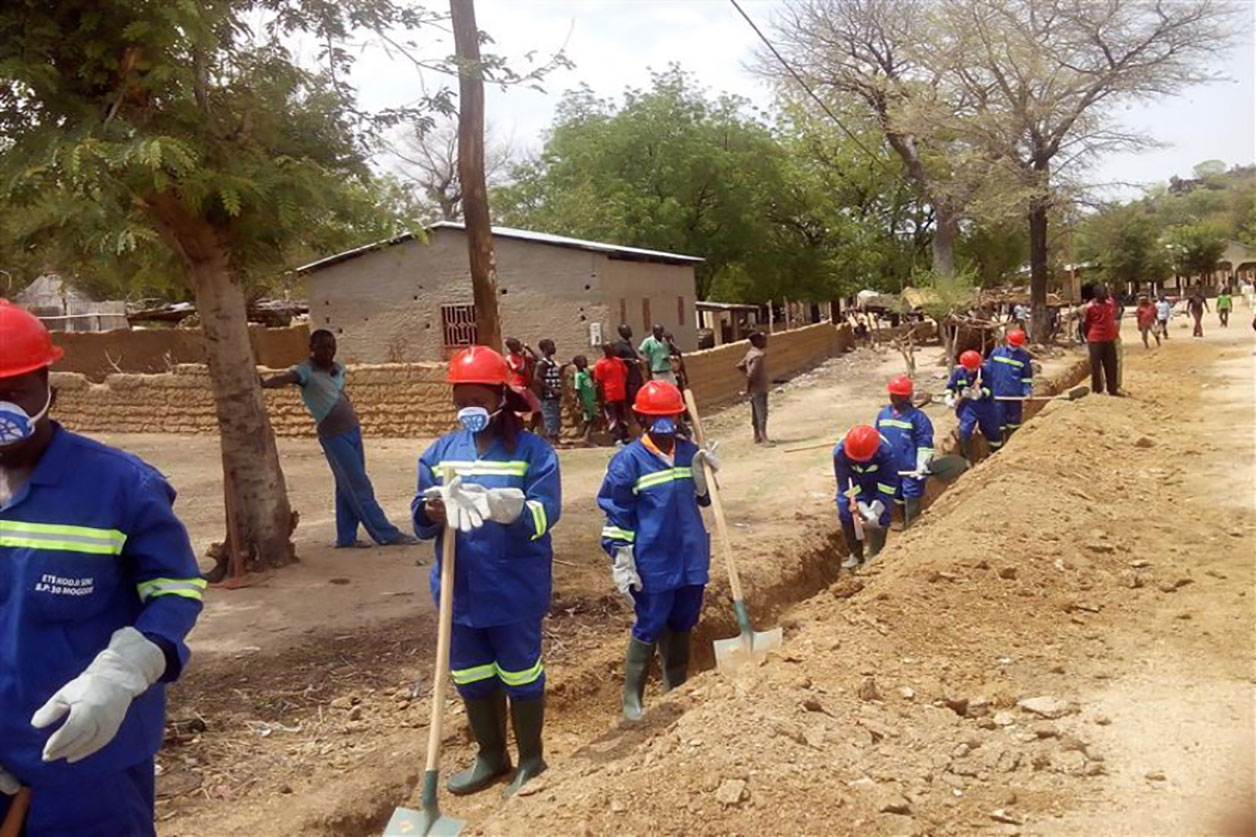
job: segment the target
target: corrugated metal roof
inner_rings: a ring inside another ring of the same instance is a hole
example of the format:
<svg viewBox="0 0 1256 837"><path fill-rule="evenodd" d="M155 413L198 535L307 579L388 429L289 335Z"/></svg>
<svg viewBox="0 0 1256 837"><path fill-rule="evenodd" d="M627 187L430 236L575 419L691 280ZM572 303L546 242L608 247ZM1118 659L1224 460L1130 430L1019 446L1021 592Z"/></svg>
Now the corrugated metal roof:
<svg viewBox="0 0 1256 837"><path fill-rule="evenodd" d="M494 225L492 232L495 237L515 239L556 246L604 253L614 258L684 265L701 263L704 259L692 256L610 244ZM408 233L397 237L339 253L297 268L295 273L302 274L315 271L386 247L404 243L415 237ZM466 226L462 222L440 221L431 225L426 229L433 231L441 229L464 230Z"/></svg>

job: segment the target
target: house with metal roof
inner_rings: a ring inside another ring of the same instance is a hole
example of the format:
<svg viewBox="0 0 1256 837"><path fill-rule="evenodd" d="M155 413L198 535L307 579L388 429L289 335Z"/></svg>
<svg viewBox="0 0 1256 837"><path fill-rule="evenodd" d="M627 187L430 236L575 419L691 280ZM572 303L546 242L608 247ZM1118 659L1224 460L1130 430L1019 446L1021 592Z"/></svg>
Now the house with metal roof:
<svg viewBox="0 0 1256 837"><path fill-rule="evenodd" d="M628 323L640 341L657 322L672 332L681 350L694 350L697 343L694 268L701 258L502 227L492 227L503 334L535 345L542 337L555 340L560 358L566 360L578 353L596 355L595 346L612 339L619 324ZM308 297L310 328L325 328L337 335L342 360L351 363L438 361L475 341L475 318L465 229L461 223L444 221L429 226L425 238L407 235L337 254L298 268Z"/></svg>

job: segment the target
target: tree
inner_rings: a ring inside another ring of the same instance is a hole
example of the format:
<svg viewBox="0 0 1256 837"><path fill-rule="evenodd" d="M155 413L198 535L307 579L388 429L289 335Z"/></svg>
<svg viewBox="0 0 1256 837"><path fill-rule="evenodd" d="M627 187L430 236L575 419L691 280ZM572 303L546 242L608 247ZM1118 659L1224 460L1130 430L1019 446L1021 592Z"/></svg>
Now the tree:
<svg viewBox="0 0 1256 837"><path fill-rule="evenodd" d="M970 225L961 235L957 249L958 262L971 269L973 282L980 288L990 288L1006 283L1016 276L1028 258L1028 236L1023 224L1006 221Z"/></svg>
<svg viewBox="0 0 1256 837"><path fill-rule="evenodd" d="M789 215L796 209L785 182L785 153L768 126L748 113L748 102L733 96L710 97L676 66L654 76L649 90L626 90L621 104L596 97L587 87L568 93L560 104L541 155L514 168L511 185L496 191L493 199L503 223L554 233L700 256L707 260L696 269L698 298L707 298L715 287L738 288L760 300L791 286L801 289L823 286L813 254L797 251L812 227L809 218ZM780 226L796 222L795 232L787 236ZM769 212L778 215L779 226L768 219Z"/></svg>
<svg viewBox="0 0 1256 837"><path fill-rule="evenodd" d="M219 2L136 3L131 0L71 0L59 3L13 0L0 6L0 199L30 218L24 239L82 267L143 277L177 275L197 300L221 433L224 465L247 567L279 566L295 559L290 537L294 524L246 330L246 288L303 258L399 233L404 223L379 202L380 193L367 165L369 148L383 131L432 111L452 113L449 90L442 87L409 107L372 114L360 110L348 78L364 32L413 67L450 72L453 61L425 62L397 32L425 31L442 18L421 8L385 0L223 0ZM481 75L505 82L535 79L555 62L519 77L491 54L475 65ZM302 66L289 48L303 39L320 45L317 67Z"/></svg>
<svg viewBox="0 0 1256 837"><path fill-rule="evenodd" d="M443 220L458 221L462 219L462 193L458 172L458 135L456 122L449 120L436 121L420 120L406 126L399 140L389 144L389 152L398 162L395 168L400 179L416 191L414 204L419 214ZM485 179L490 189L505 185L514 154L510 143L494 140L492 126L485 128L485 152L484 157Z"/></svg>
<svg viewBox="0 0 1256 837"><path fill-rule="evenodd" d="M966 130L993 155L1016 162L1032 195L1028 205L1033 340L1046 341L1049 325L1046 298L1048 278L1048 219L1054 175L1105 150L1139 144L1143 138L1116 128L1111 113L1118 104L1168 94L1215 76L1201 68L1230 41L1229 8L1222 0L1108 0L1098 3L1069 0L943 0L948 39L957 47L945 53L952 59L947 76L977 104L976 112L965 120Z"/></svg>
<svg viewBox="0 0 1256 837"><path fill-rule="evenodd" d="M1120 207L1106 207L1083 223L1079 252L1082 260L1098 262L1105 283L1115 289L1123 289L1135 285L1162 281L1171 270L1167 252L1154 218L1141 206L1129 205Z"/></svg>
<svg viewBox="0 0 1256 837"><path fill-rule="evenodd" d="M1223 230L1209 223L1192 223L1172 229L1168 236L1170 249L1174 256L1174 267L1180 275L1187 277L1199 277L1205 280L1216 271L1220 259L1226 248L1226 238Z"/></svg>
<svg viewBox="0 0 1256 837"><path fill-rule="evenodd" d="M826 95L831 106L855 120L870 119L885 142L901 161L902 169L931 209L933 224L931 246L933 271L944 277L955 272L955 248L967 207L982 191L991 192L996 166L986 155L978 154L947 123L969 107L960 88L945 85L945 78L933 68L939 47L931 22L933 8L929 0L801 0L783 7L773 23L781 51L791 66L814 90ZM794 83L793 75L766 54L759 63L764 72L788 85Z"/></svg>

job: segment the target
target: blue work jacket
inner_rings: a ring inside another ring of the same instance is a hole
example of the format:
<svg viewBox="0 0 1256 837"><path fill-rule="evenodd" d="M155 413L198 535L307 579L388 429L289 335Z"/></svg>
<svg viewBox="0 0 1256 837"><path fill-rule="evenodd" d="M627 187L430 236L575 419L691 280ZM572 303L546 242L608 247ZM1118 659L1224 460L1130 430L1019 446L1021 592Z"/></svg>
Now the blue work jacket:
<svg viewBox="0 0 1256 837"><path fill-rule="evenodd" d="M989 384L994 396L1026 396L1031 394L1033 373L1031 356L1023 348L1007 346L998 346L991 353L987 361L989 372Z"/></svg>
<svg viewBox="0 0 1256 837"><path fill-rule="evenodd" d="M561 516L561 489L558 457L548 442L526 431L519 431L513 453L498 437L484 455L478 455L474 434L462 429L438 439L423 453L418 462L418 491L411 507L416 534L421 540L436 538L436 558L429 578L433 599L439 602L443 527L429 520L423 508L423 491L443 482L443 467L453 467L466 483L492 488L519 488L526 496L524 511L514 523L508 525L490 521L470 533L457 532L453 603L453 622L469 627L484 628L543 618L551 599L553 550L550 532Z"/></svg>
<svg viewBox="0 0 1256 837"><path fill-rule="evenodd" d="M894 449L883 436L877 451L868 462L857 462L849 458L844 450L844 437L838 440L833 452L833 460L837 491L836 500L839 512L849 513L848 493L853 485L856 489L855 501L870 504L876 500L881 500L885 510L882 515L888 515L899 487L898 465Z"/></svg>
<svg viewBox="0 0 1256 837"><path fill-rule="evenodd" d="M699 449L692 441L677 437L673 449L674 464L670 465L638 439L619 451L611 460L597 501L607 518L601 535L603 548L612 558L619 547L632 546L643 593L653 594L691 585L705 585L709 579L710 543L699 506L709 505L709 495L697 496L693 479L693 458Z"/></svg>
<svg viewBox="0 0 1256 837"><path fill-rule="evenodd" d="M956 366L945 388L959 396L963 390L977 387L980 380L981 399L961 398L955 405L956 416L961 416L968 412L976 415L997 410L997 403L994 399L990 384L993 373L991 362L987 360L976 372L971 373L962 366Z"/></svg>
<svg viewBox="0 0 1256 837"><path fill-rule="evenodd" d="M132 626L167 651L167 668L161 681L175 680L190 655L184 640L200 613L204 586L186 530L173 513L174 491L157 471L134 456L74 434L54 424L54 436L26 485L0 513L0 765L31 787L92 779L126 769L154 755L162 745L164 721L164 685L157 683L133 701L116 736L105 748L75 764L42 761L43 746L61 722L39 731L30 726L31 716L60 688L81 674L121 628Z"/></svg>
<svg viewBox="0 0 1256 837"><path fill-rule="evenodd" d="M900 412L892 404L886 406L877 414L875 426L883 439L889 443L894 453L897 471L914 471L917 463L917 455L919 451L926 451L931 455L934 451L934 429L931 421L923 411L911 405L904 411Z"/></svg>

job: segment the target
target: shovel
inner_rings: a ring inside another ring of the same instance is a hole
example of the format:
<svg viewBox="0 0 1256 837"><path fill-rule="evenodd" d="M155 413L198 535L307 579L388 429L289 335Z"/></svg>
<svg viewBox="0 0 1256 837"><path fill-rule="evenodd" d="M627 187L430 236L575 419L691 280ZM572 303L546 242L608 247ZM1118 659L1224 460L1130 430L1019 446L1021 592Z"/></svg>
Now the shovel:
<svg viewBox="0 0 1256 837"><path fill-rule="evenodd" d="M1021 402L1032 401L1051 401L1055 400L1070 401L1074 401L1087 396L1090 392L1090 388L1085 385L1078 385L1058 395L1031 396L996 396L995 401L1017 401Z"/></svg>
<svg viewBox="0 0 1256 837"><path fill-rule="evenodd" d="M923 473L915 471L898 471L899 477L937 477L942 483L947 484L953 482L965 471L970 467L968 462L963 456L955 455L949 455L934 458L930 461L927 470Z"/></svg>
<svg viewBox="0 0 1256 837"><path fill-rule="evenodd" d="M385 829L384 837L456 837L466 825L465 821L443 816L439 810L437 794L440 753L443 735L443 715L449 670L455 559L456 532L447 526L443 536L438 634L426 766L421 794L422 810L416 811L398 807L394 812ZM448 484L452 469L445 472L444 484Z"/></svg>
<svg viewBox="0 0 1256 837"><path fill-rule="evenodd" d="M784 636L780 627L762 632L754 631L750 622L728 532L728 528L714 472L704 463L705 474L713 513L729 576L735 614L739 629L739 636L733 639L715 640L713 644L718 671L730 674L743 664L760 661L769 651L780 648ZM699 446L705 446L705 438L695 399L691 390L686 389L684 395L689 414L693 423L694 434Z"/></svg>

